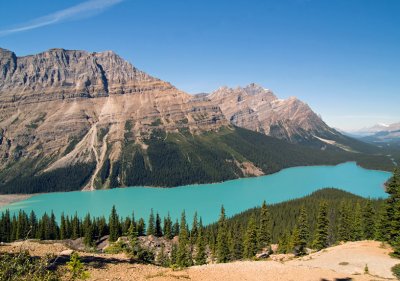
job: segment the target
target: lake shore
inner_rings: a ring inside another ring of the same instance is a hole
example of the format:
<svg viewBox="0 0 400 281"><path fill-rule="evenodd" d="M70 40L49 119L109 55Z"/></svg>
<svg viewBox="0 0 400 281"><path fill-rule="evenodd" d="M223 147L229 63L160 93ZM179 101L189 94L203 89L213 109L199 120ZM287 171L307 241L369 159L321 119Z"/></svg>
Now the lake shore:
<svg viewBox="0 0 400 281"><path fill-rule="evenodd" d="M0 208L16 202L25 200L39 194L8 194L4 195L0 195Z"/></svg>

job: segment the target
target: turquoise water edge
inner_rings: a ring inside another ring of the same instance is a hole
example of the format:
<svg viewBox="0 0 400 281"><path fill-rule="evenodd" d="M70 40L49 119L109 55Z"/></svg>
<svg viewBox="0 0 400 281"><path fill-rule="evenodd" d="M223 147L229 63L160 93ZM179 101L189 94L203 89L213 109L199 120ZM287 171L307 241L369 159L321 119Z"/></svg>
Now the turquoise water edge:
<svg viewBox="0 0 400 281"><path fill-rule="evenodd" d="M2 210L8 209L12 212L16 212L21 209L29 213L32 209L39 215L53 211L58 220L62 212L67 215L73 215L77 212L81 218L89 212L93 216L108 216L113 205L115 205L119 214L124 217L130 215L134 210L136 218L142 217L147 221L151 208L163 217L169 212L173 219L179 218L183 209L185 211L189 222L196 211L202 218L204 224L215 222L218 218L221 205L225 207L227 215L230 216L259 205L265 200L269 204L276 203L304 196L324 187L335 187L364 197L377 198L383 198L387 196L384 190L384 182L390 178L391 174L383 171L369 170L359 167L352 161L335 166L317 166L297 167L285 169L275 174L252 178L237 179L219 183L183 186L172 188L160 188L138 187L121 188L88 192L66 192L41 194L6 206Z"/></svg>

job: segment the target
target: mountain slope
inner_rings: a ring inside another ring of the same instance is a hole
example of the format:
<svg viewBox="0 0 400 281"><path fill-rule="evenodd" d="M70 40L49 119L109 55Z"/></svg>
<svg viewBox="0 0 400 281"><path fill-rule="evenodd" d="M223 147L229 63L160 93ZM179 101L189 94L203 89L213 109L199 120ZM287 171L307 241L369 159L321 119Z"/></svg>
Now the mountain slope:
<svg viewBox="0 0 400 281"><path fill-rule="evenodd" d="M142 72L112 52L94 53L72 50L54 49L35 55L18 57L12 52L0 48L0 193L26 193L106 188L137 185L168 186L219 181L274 172L286 167L301 165L330 164L353 160L367 167L390 169L392 164L388 158L347 152L342 149L314 149L296 145L274 138L232 126L223 113L217 102L206 95L192 96L177 89L168 83ZM281 121L291 127L274 128L275 132L290 132L291 140L296 140L298 136L310 136L322 128L325 133L331 129L311 113L303 114L289 106L282 106L276 115ZM294 111L299 128L286 120L284 116L292 116ZM247 89L249 95L257 96L257 87L251 87ZM270 94L266 93L264 99L275 99ZM305 107L296 101L300 109Z"/></svg>
<svg viewBox="0 0 400 281"><path fill-rule="evenodd" d="M36 55L24 57L19 57L9 51L0 48L0 154L1 182L4 183L31 170L35 174L53 173L62 168L78 166L81 180L77 181L77 186L87 182L86 188L91 189L95 187L95 178L107 159L113 162L119 159L124 142L128 141L144 147L143 140L149 137L151 131L156 128L173 132L183 127L193 133L203 131L214 130L227 123L219 108L204 100L194 100L192 96L179 90L167 83L141 72L112 52L93 53L55 49ZM72 170L67 174L75 174Z"/></svg>
<svg viewBox="0 0 400 281"><path fill-rule="evenodd" d="M230 88L224 87L220 88L212 93L208 96L211 101L219 105L222 111L226 117L232 124L294 143L307 145L323 149L343 150L355 152L377 153L378 149L375 147L350 138L329 127L308 105L294 97L284 100L277 98L272 91L255 84L251 84L245 87Z"/></svg>

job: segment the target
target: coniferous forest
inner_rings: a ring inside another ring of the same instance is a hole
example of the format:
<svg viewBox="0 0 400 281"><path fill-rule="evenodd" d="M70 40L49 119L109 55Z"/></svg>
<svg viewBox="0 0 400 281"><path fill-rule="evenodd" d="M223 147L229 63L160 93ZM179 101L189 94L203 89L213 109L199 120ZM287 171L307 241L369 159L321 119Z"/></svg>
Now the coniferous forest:
<svg viewBox="0 0 400 281"><path fill-rule="evenodd" d="M82 219L76 214L72 216L61 215L58 221L52 212L39 217L33 212L27 214L21 210L16 216L7 211L2 214L0 220L0 241L5 242L26 239L55 240L65 240L82 238L87 249L95 249L96 244L106 235L111 243L110 251L127 251L136 261L154 263L166 266L184 267L214 261L222 263L232 261L267 256L272 253L271 244L279 244L275 250L280 253L292 253L298 256L307 254L310 250L320 250L343 241L353 241L371 239L388 242L393 248L395 257L400 255L400 173L397 169L386 185L389 198L376 200L366 199L337 189L329 188L317 191L306 197L268 206L264 201L260 206L228 218L222 205L218 222L206 226L202 224L201 216L196 214L189 222L183 210L180 220L173 221L170 216L162 218L152 210L149 219L135 218L134 214L125 218L119 217L115 205L112 209L109 217L91 217L89 213ZM141 245L141 238L149 235L159 238L171 246L170 252L165 251L164 243L159 251Z"/></svg>

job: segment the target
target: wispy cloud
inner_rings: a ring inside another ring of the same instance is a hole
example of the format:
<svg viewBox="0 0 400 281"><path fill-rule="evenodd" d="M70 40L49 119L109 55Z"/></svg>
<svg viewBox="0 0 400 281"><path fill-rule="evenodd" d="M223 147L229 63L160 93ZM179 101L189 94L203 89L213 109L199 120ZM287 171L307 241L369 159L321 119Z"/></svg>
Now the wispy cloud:
<svg viewBox="0 0 400 281"><path fill-rule="evenodd" d="M37 18L33 20L19 25L13 28L5 29L0 31L0 37L15 33L21 32L38 28L45 26L54 24L69 20L73 20L90 17L95 15L103 11L108 8L117 4L125 0L90 0L71 7L63 10L61 10L45 16Z"/></svg>

